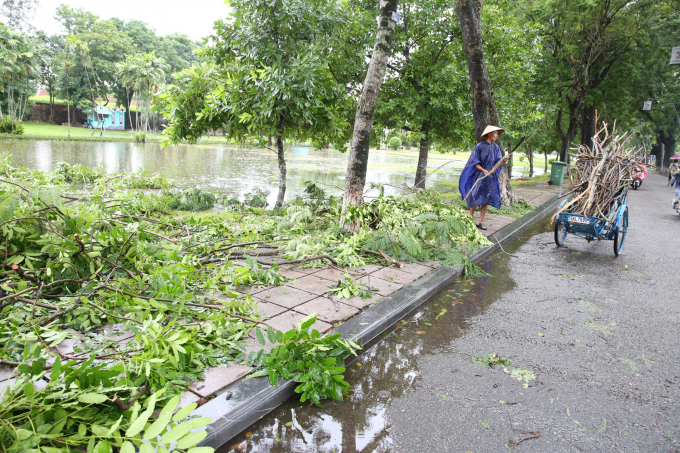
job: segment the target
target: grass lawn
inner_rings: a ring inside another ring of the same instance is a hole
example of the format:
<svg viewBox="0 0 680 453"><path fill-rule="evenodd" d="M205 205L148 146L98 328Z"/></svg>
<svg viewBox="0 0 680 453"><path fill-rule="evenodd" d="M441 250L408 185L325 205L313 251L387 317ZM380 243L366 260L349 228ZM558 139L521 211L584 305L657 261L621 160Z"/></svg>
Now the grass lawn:
<svg viewBox="0 0 680 453"><path fill-rule="evenodd" d="M64 126L35 122L24 122L26 131L22 136L0 134L0 138L54 140L68 140L68 127ZM70 127L71 140L78 141L128 142L135 142L134 133L131 131L106 131L106 135L100 136L101 131L95 131L94 136L92 129L77 127ZM204 137L201 144L232 144L230 141L222 137ZM165 137L160 133L155 136L152 134L148 134L148 141L160 141Z"/></svg>

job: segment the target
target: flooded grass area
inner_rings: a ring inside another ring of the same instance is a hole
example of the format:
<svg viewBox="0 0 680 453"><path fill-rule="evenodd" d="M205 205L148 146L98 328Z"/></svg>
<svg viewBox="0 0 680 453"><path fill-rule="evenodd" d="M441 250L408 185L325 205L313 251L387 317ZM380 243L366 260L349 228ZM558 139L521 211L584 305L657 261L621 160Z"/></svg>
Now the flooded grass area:
<svg viewBox="0 0 680 453"><path fill-rule="evenodd" d="M480 314L504 293L513 289L515 284L509 276L509 257L531 236L550 230L549 215L517 239L503 247L507 253L497 252L479 265L494 277L474 279L459 278L451 286L434 297L409 316L398 322L378 340L366 346L363 354L347 365L346 380L351 384L344 403L327 402L322 409L301 403L297 397L291 399L221 448L217 453L272 452L327 453L336 452L389 452L392 447L386 413L391 400L399 397L418 385L419 376L418 359L423 355L456 353L454 341L466 331L470 319ZM441 371L447 373L457 373L456 369Z"/></svg>
<svg viewBox="0 0 680 453"><path fill-rule="evenodd" d="M55 169L58 162L96 167L105 166L109 173L134 172L144 168L149 174L161 174L176 185L184 187L191 186L220 191L240 198L256 189L269 191L268 201L271 207L275 201L278 184L278 167L276 154L264 148L243 148L231 145L209 144L188 145L184 144L163 149L158 143L92 142L71 142L52 140L33 140L1 139L0 152L8 152L15 164L38 170L49 171ZM286 157L288 170L286 199L290 199L303 193L306 181L314 182L332 195L340 195L344 189L348 153L342 153L333 149L319 150L303 146L295 146L288 150ZM367 175L367 183L383 184L387 195L397 194L403 185L413 186L419 150L414 148L409 150L371 149ZM460 152L456 154L431 153L428 160L428 186L441 191L457 190L458 176L470 154ZM527 177L528 168L514 166L513 177ZM372 190L366 196L377 196L378 190ZM543 172L537 169L535 175Z"/></svg>

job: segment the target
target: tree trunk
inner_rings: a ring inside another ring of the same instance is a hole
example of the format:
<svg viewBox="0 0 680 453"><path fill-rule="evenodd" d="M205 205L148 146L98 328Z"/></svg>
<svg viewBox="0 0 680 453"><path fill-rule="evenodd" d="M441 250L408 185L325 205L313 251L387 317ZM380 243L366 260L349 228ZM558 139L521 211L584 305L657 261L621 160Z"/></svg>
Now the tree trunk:
<svg viewBox="0 0 680 453"><path fill-rule="evenodd" d="M664 149L663 158L663 168L668 168L670 165L670 159L675 153L675 148L676 140L673 134L668 134L664 131L657 134L657 143L663 143L663 151Z"/></svg>
<svg viewBox="0 0 680 453"><path fill-rule="evenodd" d="M533 149L530 147L528 154L528 156L530 169L529 173L531 179L532 178L534 173L534 156Z"/></svg>
<svg viewBox="0 0 680 453"><path fill-rule="evenodd" d="M583 109L582 113L581 130L581 145L587 146L591 151L593 146L593 137L595 134L595 119L596 111L595 104L591 106Z"/></svg>
<svg viewBox="0 0 680 453"><path fill-rule="evenodd" d="M49 93L50 99L50 121L53 125L54 123L54 107L55 103L54 88L52 88Z"/></svg>
<svg viewBox="0 0 680 453"><path fill-rule="evenodd" d="M570 163L570 152L571 144L576 134L576 130L579 122L575 119L571 119L568 128L566 132L563 136L560 150L559 159L561 162L565 162L568 166Z"/></svg>
<svg viewBox="0 0 680 453"><path fill-rule="evenodd" d="M479 140L484 129L488 124L500 126L498 110L493 99L493 94L490 87L490 81L485 64L483 52L483 43L481 29L480 17L482 2L473 0L456 0L456 10L461 27L464 48L468 65L472 98L472 110L475 128L475 139ZM523 200L515 194L510 184L510 176L507 165L503 167L499 175L499 180L501 191L501 197L504 204L508 205ZM500 152L504 155L502 147Z"/></svg>
<svg viewBox="0 0 680 453"><path fill-rule="evenodd" d="M429 149L429 128L427 122L423 122L421 129L421 132L424 134L420 141L419 155L415 180L415 188L425 189L426 174Z"/></svg>
<svg viewBox="0 0 680 453"><path fill-rule="evenodd" d="M350 142L350 154L347 171L343 203L343 214L350 205L356 206L361 204L363 200L363 192L365 184L373 118L378 95L385 73L395 26L395 22L391 20L392 12L396 12L397 0L381 0L378 21L378 29L372 56L358 103L355 118L353 135ZM347 224L343 221L343 226L349 232L356 232L360 226Z"/></svg>
<svg viewBox="0 0 680 453"><path fill-rule="evenodd" d="M276 133L276 138L277 154L279 170L279 189L275 206L280 208L283 204L286 190L286 174L287 172L285 158L285 152L283 140L283 130L284 116L281 115Z"/></svg>
<svg viewBox="0 0 680 453"><path fill-rule="evenodd" d="M126 87L126 96L124 104L126 113L125 123L124 125L125 129L130 130L134 130L132 121L130 113L130 108L131 100L134 95L134 91L130 92Z"/></svg>
<svg viewBox="0 0 680 453"><path fill-rule="evenodd" d="M548 150L546 147L544 150L544 173L547 174L548 170Z"/></svg>
<svg viewBox="0 0 680 453"><path fill-rule="evenodd" d="M280 208L283 204L286 190L286 165L284 151L285 151L282 137L279 135L276 136L277 154L279 170L279 189L277 197L275 206Z"/></svg>

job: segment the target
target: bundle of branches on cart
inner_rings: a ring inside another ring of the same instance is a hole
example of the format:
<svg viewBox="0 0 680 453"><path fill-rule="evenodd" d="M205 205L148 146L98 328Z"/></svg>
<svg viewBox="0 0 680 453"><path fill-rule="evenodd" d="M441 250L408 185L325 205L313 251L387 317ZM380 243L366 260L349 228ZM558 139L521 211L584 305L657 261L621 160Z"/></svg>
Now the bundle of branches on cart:
<svg viewBox="0 0 680 453"><path fill-rule="evenodd" d="M630 145L629 140L631 136L627 132L616 136L616 122L610 132L606 122L594 136L592 149L585 145L578 146L575 161L575 166L572 170L570 177L573 190L567 194L572 197L552 218L553 222L561 212L566 211L576 214L609 218L613 211L612 206L619 195L628 189L633 179L632 172L640 156L641 149L637 149Z"/></svg>

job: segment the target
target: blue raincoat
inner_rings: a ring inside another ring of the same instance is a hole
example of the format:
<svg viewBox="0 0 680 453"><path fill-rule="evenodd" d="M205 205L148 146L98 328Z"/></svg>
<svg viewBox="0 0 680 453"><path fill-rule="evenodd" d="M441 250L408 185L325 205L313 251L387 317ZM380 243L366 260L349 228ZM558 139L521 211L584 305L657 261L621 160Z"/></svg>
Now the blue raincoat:
<svg viewBox="0 0 680 453"><path fill-rule="evenodd" d="M488 143L485 139L476 145L460 177L459 184L459 191L464 199L477 180L483 177L484 173L476 168L477 163L487 171L491 171L495 164L503 158L499 146L494 143ZM468 207L479 206L487 204L497 208L501 208L501 199L498 175L502 167L500 165L496 172L492 175L482 180L466 200Z"/></svg>

